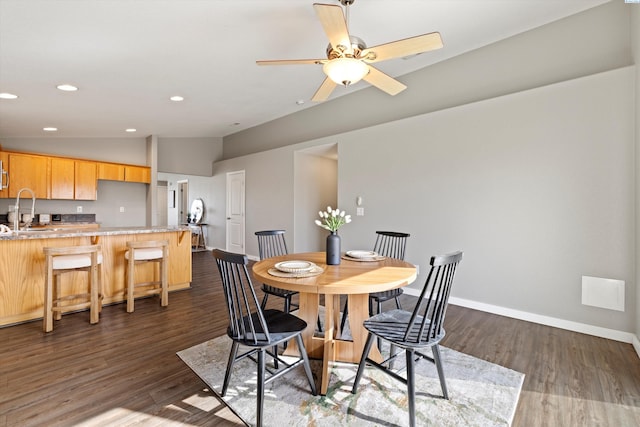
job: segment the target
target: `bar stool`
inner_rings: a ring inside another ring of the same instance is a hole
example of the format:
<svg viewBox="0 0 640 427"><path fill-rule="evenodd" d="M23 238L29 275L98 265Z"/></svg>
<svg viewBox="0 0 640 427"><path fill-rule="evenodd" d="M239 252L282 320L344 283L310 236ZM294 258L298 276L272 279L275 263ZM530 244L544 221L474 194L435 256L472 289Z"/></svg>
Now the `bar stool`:
<svg viewBox="0 0 640 427"><path fill-rule="evenodd" d="M134 301L136 296L143 296L156 294L160 294L161 306L168 306L168 240L162 241L131 241L127 242L127 250L125 254L125 258L128 262L126 271L127 277L126 285L127 301L127 312L134 312ZM147 263L152 262L159 264L160 274L159 280L154 280L135 283L135 266L138 264ZM147 288L137 292L136 288Z"/></svg>
<svg viewBox="0 0 640 427"><path fill-rule="evenodd" d="M90 245L86 246L64 247L43 247L46 265L44 292L44 305L43 328L45 333L53 330L53 320L60 320L63 311L83 309L88 307L90 311L90 323L95 325L99 320L99 313L102 307L101 275L102 255L100 245ZM62 295L60 274L81 271L88 272L88 292ZM85 301L66 304L62 302L83 299ZM100 266L100 273L97 272Z"/></svg>

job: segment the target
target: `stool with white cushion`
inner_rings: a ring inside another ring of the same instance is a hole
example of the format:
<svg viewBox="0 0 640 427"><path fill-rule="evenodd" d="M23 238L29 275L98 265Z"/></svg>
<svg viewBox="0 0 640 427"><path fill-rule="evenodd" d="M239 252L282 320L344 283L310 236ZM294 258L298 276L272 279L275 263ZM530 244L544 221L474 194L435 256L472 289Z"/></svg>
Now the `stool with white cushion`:
<svg viewBox="0 0 640 427"><path fill-rule="evenodd" d="M101 245L88 245L86 246L62 247L47 247L43 248L46 264L44 295L44 305L43 328L45 333L53 330L53 320L60 320L64 311L77 310L85 308L90 308L90 324L98 323L101 309L101 270L98 274L98 268L102 263ZM60 275L78 271L84 271L88 273L88 285L87 292L63 295ZM71 301L71 303L62 303Z"/></svg>
<svg viewBox="0 0 640 427"><path fill-rule="evenodd" d="M127 250L125 254L127 261L127 287L127 312L134 312L134 297L159 294L160 298L161 306L168 306L168 240L161 241L133 241L127 242ZM143 282L135 282L135 265L150 262L159 264L159 279Z"/></svg>

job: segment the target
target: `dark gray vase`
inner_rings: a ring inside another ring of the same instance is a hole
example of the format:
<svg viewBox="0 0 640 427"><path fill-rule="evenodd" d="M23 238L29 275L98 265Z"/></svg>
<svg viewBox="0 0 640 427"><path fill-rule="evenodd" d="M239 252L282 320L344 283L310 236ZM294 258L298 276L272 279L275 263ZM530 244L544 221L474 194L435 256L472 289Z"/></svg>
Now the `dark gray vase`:
<svg viewBox="0 0 640 427"><path fill-rule="evenodd" d="M331 234L327 236L326 245L326 265L340 265L341 245L341 240L339 235L335 232L331 232Z"/></svg>

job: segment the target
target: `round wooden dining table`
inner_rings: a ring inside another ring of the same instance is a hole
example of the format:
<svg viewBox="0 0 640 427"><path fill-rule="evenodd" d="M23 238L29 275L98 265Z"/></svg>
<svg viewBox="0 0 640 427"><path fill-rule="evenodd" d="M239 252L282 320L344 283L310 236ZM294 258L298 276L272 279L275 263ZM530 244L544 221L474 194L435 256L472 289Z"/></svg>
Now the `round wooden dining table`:
<svg viewBox="0 0 640 427"><path fill-rule="evenodd" d="M325 395L328 389L329 369L333 361L359 363L367 335L363 322L369 317L368 306L369 293L394 289L408 285L416 279L416 269L414 265L398 259L386 258L376 261L359 261L342 258L340 265L327 265L324 251L323 252L297 253L265 259L254 264L252 268L255 279L260 282L283 289L299 292L299 310L296 315L306 321L307 326L302 335L304 344L309 357L323 360L320 394ZM277 263L294 260L312 262L323 269L323 273L310 277L279 277L283 274L274 275L269 272ZM348 295L348 317L351 334L351 340L343 339L340 329L340 295ZM315 327L318 316L320 303L320 295L324 295L325 311L324 336L315 336ZM374 343L369 357L378 362L382 362L382 356ZM285 351L290 354L298 353L294 342Z"/></svg>

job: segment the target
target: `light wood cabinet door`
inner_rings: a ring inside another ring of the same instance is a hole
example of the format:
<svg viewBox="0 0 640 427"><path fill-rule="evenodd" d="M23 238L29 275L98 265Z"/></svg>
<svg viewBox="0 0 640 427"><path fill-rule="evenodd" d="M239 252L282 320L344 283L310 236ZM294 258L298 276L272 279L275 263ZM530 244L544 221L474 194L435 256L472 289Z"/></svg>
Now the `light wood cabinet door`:
<svg viewBox="0 0 640 427"><path fill-rule="evenodd" d="M49 195L49 158L44 156L9 153L9 173L10 177L9 188L9 198L17 197L19 191L23 188L28 188L34 191L36 198L41 199L47 199Z"/></svg>
<svg viewBox="0 0 640 427"><path fill-rule="evenodd" d="M75 167L75 162L73 159L57 158L50 158L51 165L50 182L51 187L50 196L51 199L74 200Z"/></svg>
<svg viewBox="0 0 640 427"><path fill-rule="evenodd" d="M75 187L74 198L77 200L97 200L97 165L95 162L75 160Z"/></svg>
<svg viewBox="0 0 640 427"><path fill-rule="evenodd" d="M3 171L5 172L0 176L0 198L8 198L9 196L8 185L8 181L10 178L8 174L9 164L9 154L5 152L0 152L0 172ZM5 185L8 188L4 188Z"/></svg>
<svg viewBox="0 0 640 427"><path fill-rule="evenodd" d="M136 182L145 183L149 184L151 182L150 169L149 167L125 165L125 181L130 182Z"/></svg>
<svg viewBox="0 0 640 427"><path fill-rule="evenodd" d="M125 177L125 172L124 165L119 164L107 163L98 163L98 179L105 180L124 181Z"/></svg>

